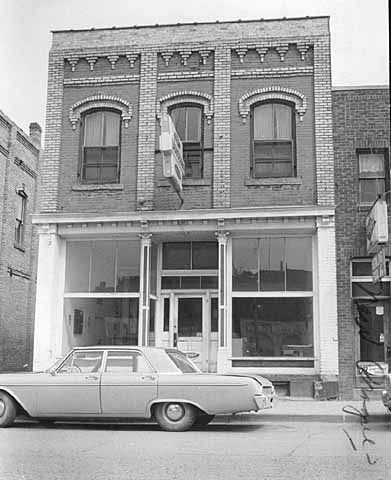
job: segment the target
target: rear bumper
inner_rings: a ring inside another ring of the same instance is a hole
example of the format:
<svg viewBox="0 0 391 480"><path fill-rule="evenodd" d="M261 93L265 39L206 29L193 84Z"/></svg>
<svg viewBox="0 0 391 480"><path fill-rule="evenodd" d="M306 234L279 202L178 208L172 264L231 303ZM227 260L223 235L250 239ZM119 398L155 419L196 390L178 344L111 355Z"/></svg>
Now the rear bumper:
<svg viewBox="0 0 391 480"><path fill-rule="evenodd" d="M261 410L271 408L275 405L276 401L276 396L270 395L271 396L261 395L254 395L254 400L257 407L257 410Z"/></svg>

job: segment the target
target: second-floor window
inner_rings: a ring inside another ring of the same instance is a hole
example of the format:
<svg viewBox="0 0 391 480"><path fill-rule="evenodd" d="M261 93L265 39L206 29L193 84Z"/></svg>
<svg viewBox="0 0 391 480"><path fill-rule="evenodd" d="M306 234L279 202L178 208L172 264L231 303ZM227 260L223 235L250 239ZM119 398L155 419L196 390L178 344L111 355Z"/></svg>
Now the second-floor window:
<svg viewBox="0 0 391 480"><path fill-rule="evenodd" d="M370 150L361 150L357 152L359 168L359 204L372 204L376 199L378 195L384 193L387 189L388 179L386 173L386 158L385 151L380 149L374 149Z"/></svg>
<svg viewBox="0 0 391 480"><path fill-rule="evenodd" d="M82 152L81 181L84 183L117 183L119 179L120 139L120 114L109 110L93 111L85 115L83 119L83 139Z"/></svg>
<svg viewBox="0 0 391 480"><path fill-rule="evenodd" d="M17 192L16 203L16 211L15 234L15 245L19 247L23 247L24 242L25 220L26 212L27 196L23 189Z"/></svg>
<svg viewBox="0 0 391 480"><path fill-rule="evenodd" d="M183 144L183 157L185 164L185 176L189 178L203 178L203 140L202 117L202 108L194 105L186 105L184 106L173 107L169 112L173 121L178 134Z"/></svg>
<svg viewBox="0 0 391 480"><path fill-rule="evenodd" d="M290 177L296 175L295 149L294 132L294 110L289 104L274 102L269 102L255 105L252 111L252 121L251 125L252 135L252 176L256 178L281 177Z"/></svg>

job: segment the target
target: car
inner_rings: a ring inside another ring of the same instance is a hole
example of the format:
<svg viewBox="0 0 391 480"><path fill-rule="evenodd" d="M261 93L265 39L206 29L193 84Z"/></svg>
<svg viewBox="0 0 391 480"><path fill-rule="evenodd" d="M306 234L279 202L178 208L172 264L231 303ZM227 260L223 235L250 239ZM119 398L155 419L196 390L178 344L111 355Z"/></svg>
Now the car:
<svg viewBox="0 0 391 480"><path fill-rule="evenodd" d="M185 431L194 426L206 425L218 414L230 414L260 410L272 407L276 397L274 387L270 381L258 375L236 374L218 374L202 373L184 353L176 349L169 348L120 346L97 346L73 348L66 356L45 372L25 372L0 374L0 427L9 427L19 413L39 420L48 422L67 419L105 420L139 418L153 418L165 431Z"/></svg>
<svg viewBox="0 0 391 480"><path fill-rule="evenodd" d="M382 391L382 400L384 405L389 411L391 414L391 375L390 373L386 375L385 376L385 390Z"/></svg>

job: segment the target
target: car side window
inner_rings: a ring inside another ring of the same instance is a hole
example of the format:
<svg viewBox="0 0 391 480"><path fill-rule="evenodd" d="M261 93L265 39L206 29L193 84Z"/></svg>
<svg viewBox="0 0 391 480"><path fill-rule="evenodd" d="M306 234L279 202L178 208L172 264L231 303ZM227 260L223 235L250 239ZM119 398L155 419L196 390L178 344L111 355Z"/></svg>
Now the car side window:
<svg viewBox="0 0 391 480"><path fill-rule="evenodd" d="M149 373L153 371L151 367L141 353L136 351L109 351L107 357L105 371L106 373L117 374L145 373Z"/></svg>
<svg viewBox="0 0 391 480"><path fill-rule="evenodd" d="M60 367L57 371L58 374L77 373L83 373L81 374L100 372L102 364L103 351L77 351L70 355L64 363Z"/></svg>

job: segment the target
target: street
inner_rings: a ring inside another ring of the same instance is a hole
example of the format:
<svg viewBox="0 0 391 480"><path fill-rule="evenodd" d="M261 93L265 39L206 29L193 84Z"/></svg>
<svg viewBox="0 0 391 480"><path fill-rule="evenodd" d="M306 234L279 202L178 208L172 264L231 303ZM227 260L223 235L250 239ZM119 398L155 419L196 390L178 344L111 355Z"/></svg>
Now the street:
<svg viewBox="0 0 391 480"><path fill-rule="evenodd" d="M101 425L97 424L56 424L52 427L39 424L17 423L14 427L0 430L0 479L5 480L35 480L78 479L87 480L186 479L274 479L360 479L385 480L391 477L391 423L369 423L370 431L363 432L359 423L284 422L244 423L221 423L215 421L208 426L182 433L165 433L153 424ZM370 440L361 445L365 434Z"/></svg>

